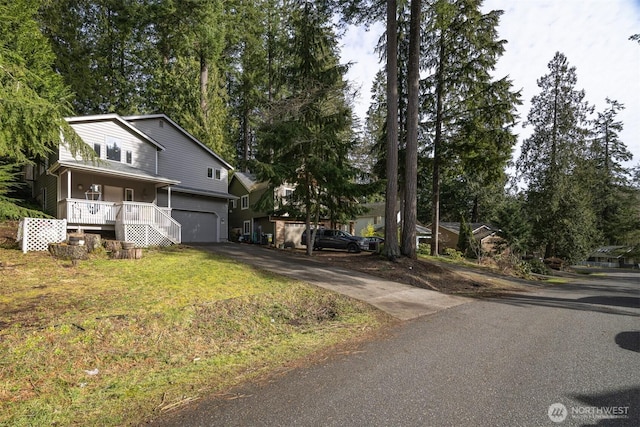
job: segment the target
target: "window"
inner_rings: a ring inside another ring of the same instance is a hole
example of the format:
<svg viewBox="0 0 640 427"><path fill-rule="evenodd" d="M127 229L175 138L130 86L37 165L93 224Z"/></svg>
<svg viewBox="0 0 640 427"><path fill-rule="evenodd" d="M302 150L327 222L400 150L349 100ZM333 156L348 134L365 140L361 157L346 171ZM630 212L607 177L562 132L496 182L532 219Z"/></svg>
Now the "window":
<svg viewBox="0 0 640 427"><path fill-rule="evenodd" d="M236 200L234 199L232 200L230 200L230 207L231 209L235 209L237 206Z"/></svg>
<svg viewBox="0 0 640 427"><path fill-rule="evenodd" d="M207 177L211 179L221 180L222 174L221 169L207 168Z"/></svg>
<svg viewBox="0 0 640 427"><path fill-rule="evenodd" d="M115 138L111 137L106 137L107 147L106 153L108 160L121 161L121 150L120 146L121 144L119 140Z"/></svg>
<svg viewBox="0 0 640 427"><path fill-rule="evenodd" d="M248 195L244 195L242 196L241 197L241 209L244 210L249 208L249 197Z"/></svg>
<svg viewBox="0 0 640 427"><path fill-rule="evenodd" d="M132 152L130 151L126 151L126 163L128 164L132 164Z"/></svg>
<svg viewBox="0 0 640 427"><path fill-rule="evenodd" d="M243 224L243 234L250 234L251 232L251 221L244 221Z"/></svg>
<svg viewBox="0 0 640 427"><path fill-rule="evenodd" d="M42 200L41 201L42 205L42 210L45 211L46 211L47 207L47 191L46 187L43 187L41 190L41 196Z"/></svg>
<svg viewBox="0 0 640 427"><path fill-rule="evenodd" d="M134 201L134 190L131 188L125 188L125 195L124 200L127 201Z"/></svg>
<svg viewBox="0 0 640 427"><path fill-rule="evenodd" d="M101 144L95 142L93 147L97 157L100 158L101 158Z"/></svg>

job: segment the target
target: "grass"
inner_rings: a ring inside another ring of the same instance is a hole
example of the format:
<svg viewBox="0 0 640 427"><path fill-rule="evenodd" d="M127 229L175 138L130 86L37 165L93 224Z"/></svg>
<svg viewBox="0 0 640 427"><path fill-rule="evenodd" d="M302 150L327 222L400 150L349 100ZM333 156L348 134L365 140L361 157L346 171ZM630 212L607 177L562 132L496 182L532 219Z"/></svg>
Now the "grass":
<svg viewBox="0 0 640 427"><path fill-rule="evenodd" d="M112 425L139 424L207 394L221 392L241 382L294 362L322 349L362 337L389 319L367 305L327 291L247 267L203 251L181 247L146 251L140 260L110 260L95 256L73 268L70 261L55 260L46 253L23 254L16 250L0 248L0 425L22 426L43 425Z"/></svg>

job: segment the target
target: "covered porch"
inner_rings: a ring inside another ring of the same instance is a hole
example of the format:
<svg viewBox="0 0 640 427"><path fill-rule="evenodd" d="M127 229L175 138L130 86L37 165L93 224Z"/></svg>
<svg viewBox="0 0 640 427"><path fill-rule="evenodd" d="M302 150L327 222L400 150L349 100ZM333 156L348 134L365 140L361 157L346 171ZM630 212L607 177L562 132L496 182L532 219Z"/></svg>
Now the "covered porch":
<svg viewBox="0 0 640 427"><path fill-rule="evenodd" d="M171 217L171 186L180 182L155 175L122 164L102 161L100 165L76 161L58 163L49 171L57 177L57 218L67 220L67 229L81 231L114 231L118 240L131 241L140 246L166 245L181 243L181 225ZM157 191L160 187L168 191L167 207L157 207Z"/></svg>

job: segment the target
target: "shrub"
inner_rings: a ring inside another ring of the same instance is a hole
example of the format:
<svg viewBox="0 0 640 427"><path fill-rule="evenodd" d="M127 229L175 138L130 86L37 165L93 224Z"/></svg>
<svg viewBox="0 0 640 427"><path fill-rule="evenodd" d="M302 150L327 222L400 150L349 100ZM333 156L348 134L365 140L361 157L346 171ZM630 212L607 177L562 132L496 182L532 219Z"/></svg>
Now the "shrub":
<svg viewBox="0 0 640 427"><path fill-rule="evenodd" d="M463 258L463 253L453 248L446 248L444 251L445 254L455 261L461 261Z"/></svg>
<svg viewBox="0 0 640 427"><path fill-rule="evenodd" d="M419 255L431 255L431 250L430 245L423 243L421 243L418 245L417 252Z"/></svg>

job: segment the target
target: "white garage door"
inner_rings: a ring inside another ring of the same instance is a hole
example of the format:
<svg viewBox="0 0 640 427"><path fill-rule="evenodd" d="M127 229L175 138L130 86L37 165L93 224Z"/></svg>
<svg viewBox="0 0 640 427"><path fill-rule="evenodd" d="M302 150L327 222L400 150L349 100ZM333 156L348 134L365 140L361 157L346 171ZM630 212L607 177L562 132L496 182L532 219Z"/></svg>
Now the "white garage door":
<svg viewBox="0 0 640 427"><path fill-rule="evenodd" d="M206 243L218 241L218 216L214 213L188 211L172 209L172 217L181 224L182 243Z"/></svg>

